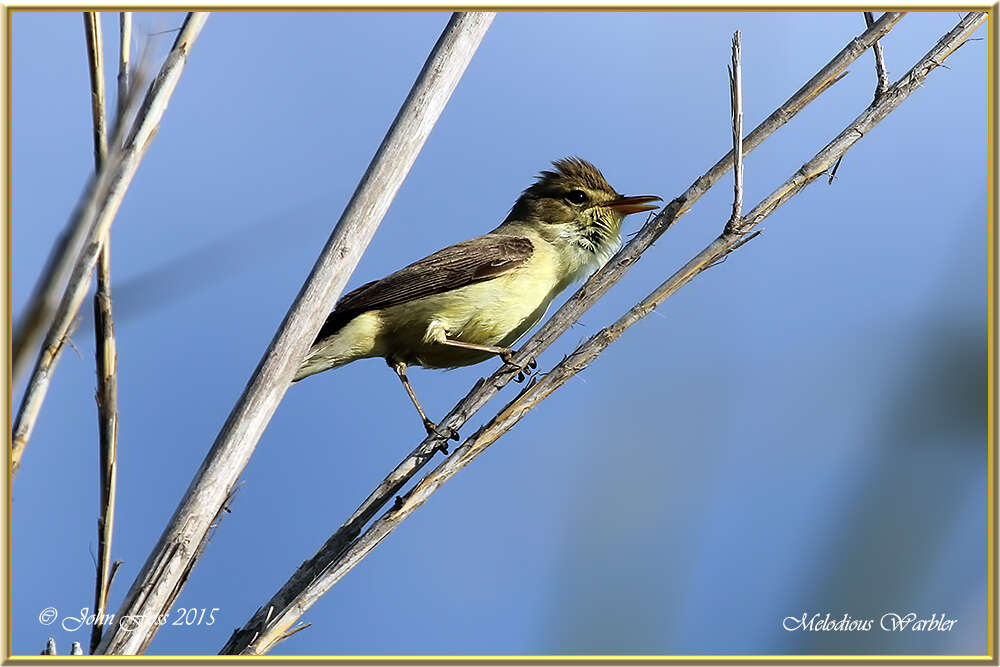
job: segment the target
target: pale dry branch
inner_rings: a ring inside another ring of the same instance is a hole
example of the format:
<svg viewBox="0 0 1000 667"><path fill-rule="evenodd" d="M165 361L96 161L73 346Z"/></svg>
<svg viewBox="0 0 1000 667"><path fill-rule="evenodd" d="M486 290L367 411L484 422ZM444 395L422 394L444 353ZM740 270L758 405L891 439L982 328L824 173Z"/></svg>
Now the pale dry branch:
<svg viewBox="0 0 1000 667"><path fill-rule="evenodd" d="M170 607L195 563L213 524L292 379L294 373L346 283L492 21L494 12L455 13L432 51L392 125L314 267L159 540L130 589L116 617L141 619L135 624L108 630L97 651L104 654L141 653L159 628L155 619Z"/></svg>
<svg viewBox="0 0 1000 667"><path fill-rule="evenodd" d="M20 407L12 434L12 474L16 474L23 453L37 419L49 385L54 367L61 353L69 329L76 316L89 288L91 278L103 240L156 130L186 62L188 53L207 19L208 13L196 12L188 15L181 31L159 73L152 83L138 112L122 148L118 149L126 124L122 118L118 120L106 163L90 184L87 194L74 213L70 229L84 228L84 241L75 262L64 292L44 340Z"/></svg>
<svg viewBox="0 0 1000 667"><path fill-rule="evenodd" d="M873 47L877 82L874 94L873 104L878 102L889 86L889 78L884 59L883 47L880 41L876 41ZM874 25L875 20L872 12L863 12L867 27Z"/></svg>
<svg viewBox="0 0 1000 667"><path fill-rule="evenodd" d="M114 513L116 451L118 418L117 409L116 346L114 336L110 289L110 230L103 240L97 264L97 286L94 299L97 385L96 395L98 410L99 434L99 485L100 493L94 603L96 620L91 628L90 651L95 648L101 637L109 583ZM99 12L83 12L84 19L91 87L94 136L95 173L99 172L106 160L108 151L106 131L102 32Z"/></svg>
<svg viewBox="0 0 1000 667"><path fill-rule="evenodd" d="M770 115L743 139L743 150L745 155L754 149L766 138L783 125L820 94L843 77L846 73L846 68L877 41L886 35L899 20L904 16L906 12L886 12L875 24L853 40L790 98ZM688 190L705 191L726 174L733 164L733 155L731 151L722 158ZM683 214L693 202L683 207L679 212Z"/></svg>
<svg viewBox="0 0 1000 667"><path fill-rule="evenodd" d="M119 117L124 117L125 111L125 104L130 86L129 77L129 71L131 52L132 12L124 11L119 14L120 37L119 42L119 67L117 77L117 113Z"/></svg>
<svg viewBox="0 0 1000 667"><path fill-rule="evenodd" d="M874 55L876 75L876 86L873 98L873 104L877 103L885 92L889 85L888 73L884 61L884 57L882 45L880 41L876 41L872 48ZM829 173L827 184L832 184L838 172L843 156L840 156ZM871 27L875 22L874 17L872 12L864 12L864 16L867 26Z"/></svg>
<svg viewBox="0 0 1000 667"><path fill-rule="evenodd" d="M91 103L95 165L95 171L99 171L107 155L107 133L105 113L105 96L102 31L100 25L100 16L98 12L83 12L91 92Z"/></svg>
<svg viewBox="0 0 1000 667"><path fill-rule="evenodd" d="M70 274L74 260L86 235L87 229L81 216L74 216L55 243L39 278L35 288L15 326L12 338L12 384L17 382L26 368L30 357L50 323L58 303L60 292ZM124 118L123 105L127 98L122 94L123 84L128 75L119 73L118 117ZM131 17L129 17L129 34L131 29Z"/></svg>
<svg viewBox="0 0 1000 667"><path fill-rule="evenodd" d="M310 604L354 567L410 514L425 502L439 487L480 454L545 398L585 367L626 329L654 310L656 306L717 260L733 250L743 239L744 234L833 165L837 158L921 85L929 72L940 65L987 17L987 13L975 12L967 15L948 33L907 74L887 90L881 101L861 114L839 135L747 215L737 230L724 233L612 325L592 336L549 372L527 387L496 416L469 438L376 521L336 560L327 564L301 600ZM289 611L276 610L275 618L283 618Z"/></svg>
<svg viewBox="0 0 1000 667"><path fill-rule="evenodd" d="M272 597L243 627L234 632L220 653L264 653L270 650L282 636L339 578L332 570L365 526L434 455L446 442L441 436L426 438L392 471L351 516L326 542L315 555L304 563ZM567 329L610 288L654 241L732 168L734 152L730 151L657 216L651 218L613 258L587 281L517 352L512 365L504 365L488 379L480 379L439 424L439 431L445 435L458 429L535 357ZM879 38L883 36L902 18L903 13L885 13L875 25L853 40L791 97L743 139L743 155L751 151L841 77L845 69Z"/></svg>
<svg viewBox="0 0 1000 667"><path fill-rule="evenodd" d="M742 148L743 132L742 72L741 67L741 34L738 29L734 34L732 44L732 62L729 70L733 137L734 183L734 198L731 216L727 225L727 229L738 223L742 214L743 196L743 152Z"/></svg>

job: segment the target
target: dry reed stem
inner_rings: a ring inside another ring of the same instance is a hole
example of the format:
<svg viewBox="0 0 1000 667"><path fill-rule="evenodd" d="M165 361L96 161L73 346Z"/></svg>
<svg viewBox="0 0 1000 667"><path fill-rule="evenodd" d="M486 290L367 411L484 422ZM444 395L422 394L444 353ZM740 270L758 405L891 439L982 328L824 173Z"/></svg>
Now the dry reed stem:
<svg viewBox="0 0 1000 667"><path fill-rule="evenodd" d="M727 230L737 223L742 215L743 197L743 111L742 88L741 51L741 34L738 29L733 36L732 47L732 62L729 69L731 102L731 114L733 135L734 175L734 198L731 216L727 226Z"/></svg>
<svg viewBox="0 0 1000 667"><path fill-rule="evenodd" d="M355 566L408 516L421 505L445 482L484 451L534 407L586 366L629 327L650 313L659 304L704 270L743 243L743 235L832 166L840 156L922 84L928 73L937 67L987 19L985 11L968 14L948 33L903 77L887 90L881 101L861 114L831 142L744 217L735 231L725 232L613 324L592 336L538 381L527 387L495 417L468 439L375 522L337 559L327 564L307 591L309 606ZM274 610L274 615L288 616L287 610ZM293 620L305 610L297 608Z"/></svg>
<svg viewBox="0 0 1000 667"><path fill-rule="evenodd" d="M74 212L70 228L86 230L84 242L75 261L64 292L44 340L20 407L12 433L12 475L16 474L24 451L38 417L50 383L52 373L87 292L102 243L155 132L182 71L189 51L207 19L208 13L196 12L188 15L171 51L147 93L121 149L121 137L126 125L123 118L119 119L105 164L89 185L87 193Z"/></svg>
<svg viewBox="0 0 1000 667"><path fill-rule="evenodd" d="M315 555L304 563L243 627L234 632L220 653L265 653L279 641L282 634L333 585L332 570L364 526L433 456L444 443L441 437L428 437L391 472L354 513L326 542ZM607 291L657 238L732 167L734 152L729 152L657 216L651 219L607 265L593 276L524 344L515 356L515 365L504 365L488 379L481 379L438 425L442 433L458 429L532 359L578 319L582 313ZM751 151L841 77L845 69L879 38L885 35L902 17L904 13L886 13L875 25L853 40L743 140L743 155Z"/></svg>
<svg viewBox="0 0 1000 667"><path fill-rule="evenodd" d="M113 654L141 653L160 627L155 620L171 606L197 561L210 532L301 361L342 290L491 23L494 12L454 13L431 53L323 251L167 526L131 587L116 617L138 618L134 625L118 626L106 633L97 652Z"/></svg>
<svg viewBox="0 0 1000 667"><path fill-rule="evenodd" d="M109 234L104 237L97 265L97 289L94 297L98 415L99 429L100 493L94 603L96 620L91 629L90 650L95 648L101 636L107 597L114 510L114 454L117 436L117 404L116 359L110 291ZM100 171L107 157L107 143L105 113L103 46L99 12L83 12L91 87L94 142L95 172Z"/></svg>

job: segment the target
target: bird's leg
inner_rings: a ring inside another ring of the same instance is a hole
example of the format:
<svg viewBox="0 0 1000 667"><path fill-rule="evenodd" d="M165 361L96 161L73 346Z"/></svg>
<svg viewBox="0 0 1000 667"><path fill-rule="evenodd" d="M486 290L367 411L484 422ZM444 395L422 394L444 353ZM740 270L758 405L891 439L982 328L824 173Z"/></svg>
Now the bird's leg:
<svg viewBox="0 0 1000 667"><path fill-rule="evenodd" d="M514 351L510 348L473 343L464 342L450 339L445 336L440 336L435 341L441 344L456 347L486 352L498 355L506 364L517 367L513 360ZM519 382L524 380L524 374L530 374L532 369L538 365L532 359L525 368L518 368L519 372L518 377L514 380Z"/></svg>
<svg viewBox="0 0 1000 667"><path fill-rule="evenodd" d="M421 418L428 435L444 435L437 431L437 425L428 418L421 405L410 383L406 374L407 363L391 359L387 359L387 362L396 373L403 385L406 391L408 396L418 412ZM451 434L450 439L458 440L458 434L456 432Z"/></svg>
<svg viewBox="0 0 1000 667"><path fill-rule="evenodd" d="M513 364L513 350L509 348L482 344L472 343L450 339L446 337L441 337L435 341L441 344L461 348L485 352L497 355L506 363Z"/></svg>
<svg viewBox="0 0 1000 667"><path fill-rule="evenodd" d="M429 434L433 434L436 429L436 424L429 419L423 409L410 383L406 374L407 363L391 360L390 359L389 364L396 373L402 383L407 394L417 411L423 422L425 428Z"/></svg>

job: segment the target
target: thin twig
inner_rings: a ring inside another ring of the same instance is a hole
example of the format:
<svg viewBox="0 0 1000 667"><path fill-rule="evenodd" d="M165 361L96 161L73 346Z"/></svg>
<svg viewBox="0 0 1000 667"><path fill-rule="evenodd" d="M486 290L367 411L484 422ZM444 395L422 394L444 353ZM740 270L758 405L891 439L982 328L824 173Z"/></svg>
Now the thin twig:
<svg viewBox="0 0 1000 667"><path fill-rule="evenodd" d="M885 36L900 19L904 16L906 12L886 12L873 26L854 39L790 98L770 115L743 139L743 151L745 155L754 149L766 138L783 125L829 87L846 75L846 68L879 39ZM731 151L722 158L703 176L695 184L699 189L706 190L728 173L733 163L733 156ZM682 215L693 202L684 205L680 211Z"/></svg>
<svg viewBox="0 0 1000 667"><path fill-rule="evenodd" d="M751 241L758 236L764 231L764 228L760 228L747 235L740 239L738 243L736 243L727 249L726 256L730 254L747 243ZM723 259L725 259L724 255Z"/></svg>
<svg viewBox="0 0 1000 667"><path fill-rule="evenodd" d="M729 69L733 139L734 173L734 197L731 217L725 228L728 230L738 223L742 215L743 195L743 152L742 148L743 132L742 77L741 66L741 34L738 29L734 34L732 42L732 62Z"/></svg>
<svg viewBox="0 0 1000 667"><path fill-rule="evenodd" d="M89 70L95 165L95 172L100 170L107 156L107 133L105 113L105 95L102 32L100 26L100 12L83 12Z"/></svg>
<svg viewBox="0 0 1000 667"><path fill-rule="evenodd" d="M329 588L327 574L364 527L434 455L442 443L441 437L427 437L389 474L352 515L326 542L317 553L297 570L267 604L263 605L243 627L234 632L220 653L266 653L279 641L282 634ZM652 217L614 257L585 283L515 354L514 365L504 365L488 379L480 379L439 424L439 432L456 431L531 360L567 329L622 276L629 266L679 217L733 167L733 153L729 152L658 215ZM885 35L904 14L888 12L875 25L853 40L813 77L743 140L743 154L751 151L841 77L844 70L880 37ZM279 610L268 618L266 609Z"/></svg>
<svg viewBox="0 0 1000 667"><path fill-rule="evenodd" d="M873 47L874 56L877 79L876 88L874 94L873 104L877 103L885 93L889 86L889 76L885 65L882 45L880 41L876 41ZM864 16L866 24L869 28L875 23L874 17L872 12L864 12Z"/></svg>
<svg viewBox="0 0 1000 667"><path fill-rule="evenodd" d="M129 86L129 68L131 52L132 12L124 11L119 14L120 35L119 46L119 67L117 77L117 113L118 117L124 117L125 109L124 104L128 97Z"/></svg>
<svg viewBox="0 0 1000 667"><path fill-rule="evenodd" d="M183 28L159 73L149 89L121 150L119 138L127 125L122 118L117 122L107 161L89 186L87 195L75 211L71 229L80 226L87 230L83 244L56 312L44 340L16 419L12 440L12 474L16 474L23 453L37 419L51 379L52 372L64 345L66 333L76 316L89 288L91 278L103 240L156 130L183 69L190 48L207 20L208 13L196 12L188 15Z"/></svg>
<svg viewBox="0 0 1000 667"><path fill-rule="evenodd" d="M97 398L99 430L100 494L94 603L96 621L91 627L90 651L95 648L101 637L108 590L114 517L115 478L117 431L117 398L116 353L111 305L110 280L109 234L104 237L97 265L97 287L94 299L97 382ZM95 171L100 171L106 159L108 150L106 133L102 31L99 12L83 12L84 19L91 87L94 134Z"/></svg>
<svg viewBox="0 0 1000 667"><path fill-rule="evenodd" d="M109 597L110 593L110 589L113 584L116 575L120 567L124 562L121 560L116 560L111 565L109 574L107 580L107 588L105 591L105 600Z"/></svg>
<svg viewBox="0 0 1000 667"><path fill-rule="evenodd" d="M33 293L15 328L12 344L12 382L16 382L26 368L29 357L50 320L58 303L59 290L64 285L72 267L72 261L78 252L87 230L78 218L71 221L54 246ZM127 96L123 93L127 89L129 57L126 50L121 61L118 75L117 118L124 118ZM131 32L131 12L122 12L121 44L129 44ZM103 118L100 129L107 135ZM101 85L102 95L104 86L102 78ZM95 124L95 133L99 130Z"/></svg>
<svg viewBox="0 0 1000 667"><path fill-rule="evenodd" d="M282 641L312 626L312 623L304 623L292 629L287 632L281 637L281 641Z"/></svg>
<svg viewBox="0 0 1000 667"><path fill-rule="evenodd" d="M455 13L431 53L401 109L294 303L160 538L126 596L117 616L142 619L134 625L123 625L107 632L97 652L128 655L141 652L159 629L155 619L169 608L197 560L198 551L250 456L333 303L337 299L491 23L494 12Z"/></svg>
<svg viewBox="0 0 1000 667"><path fill-rule="evenodd" d="M844 156L842 155L836 162L833 167L830 171L827 182L829 186L834 181L842 160Z"/></svg>
<svg viewBox="0 0 1000 667"><path fill-rule="evenodd" d="M743 224L731 233L724 233L644 299L613 324L591 337L535 384L502 409L500 413L462 444L397 503L377 520L335 561L328 563L291 609L279 610L270 623L273 628L287 627L319 597L357 564L439 487L486 449L548 395L585 367L626 329L653 311L655 307L740 242L741 236L824 172L868 130L878 123L924 82L927 75L988 18L984 11L969 14L902 78L888 90L893 94L884 96L878 105L870 107L787 181L758 204L743 220ZM256 652L269 648L275 641L263 636L249 647Z"/></svg>

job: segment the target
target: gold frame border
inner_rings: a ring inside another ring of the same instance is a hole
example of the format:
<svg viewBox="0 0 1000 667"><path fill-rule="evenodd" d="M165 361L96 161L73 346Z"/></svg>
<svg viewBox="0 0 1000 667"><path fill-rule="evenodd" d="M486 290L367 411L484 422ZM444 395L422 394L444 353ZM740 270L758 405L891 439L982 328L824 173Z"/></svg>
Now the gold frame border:
<svg viewBox="0 0 1000 667"><path fill-rule="evenodd" d="M6 613L3 664L123 661L167 665L183 662L212 661L229 662L250 660L266 663L330 662L380 665L463 663L496 665L553 664L641 664L694 663L712 665L755 663L803 663L829 665L858 663L947 665L958 663L999 664L996 657L997 611L997 495L996 422L997 396L997 228L996 175L997 127L997 3L907 5L899 2L883 2L877 10L902 9L912 12L987 11L987 136L987 330L988 352L987 518L987 654L977 655L900 655L884 654L833 655L819 654L775 655L446 655L284 655L246 656L192 655L110 656L102 655L54 656L11 654L12 626L12 487L10 448L8 443L8 474L6 478ZM6 308L8 337L6 351L8 434L12 424L12 179L12 24L14 12L136 11L141 12L203 11L222 12L439 12L488 10L511 12L637 12L660 11L683 12L853 12L873 9L857 5L743 5L726 2L671 6L660 1L640 2L621 5L574 0L574 6L504 2L454 4L426 2L419 5L399 4L291 4L287 6L221 5L163 5L91 4L34 5L18 2L4 5L6 66L3 72L6 97L6 239L7 243Z"/></svg>

